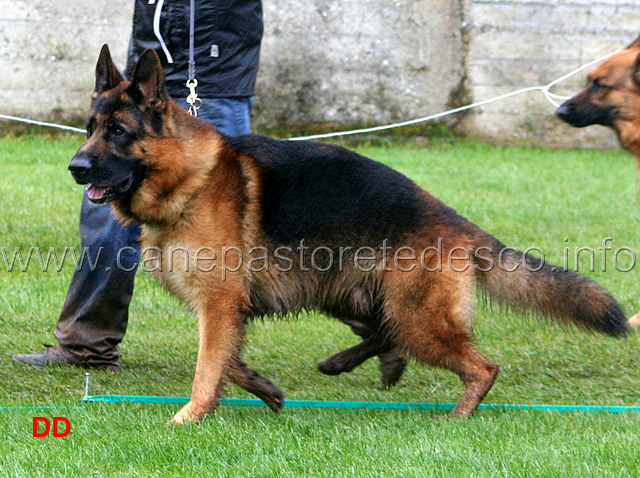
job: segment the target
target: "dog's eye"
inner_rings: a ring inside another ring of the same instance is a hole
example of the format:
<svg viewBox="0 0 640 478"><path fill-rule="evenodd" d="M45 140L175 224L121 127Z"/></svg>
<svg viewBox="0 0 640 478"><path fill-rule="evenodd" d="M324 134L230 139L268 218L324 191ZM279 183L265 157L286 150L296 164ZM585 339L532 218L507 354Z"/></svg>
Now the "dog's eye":
<svg viewBox="0 0 640 478"><path fill-rule="evenodd" d="M603 83L598 79L594 79L592 82L591 89L593 93L598 93L606 89L610 89L611 87L610 86Z"/></svg>
<svg viewBox="0 0 640 478"><path fill-rule="evenodd" d="M112 133L115 136L123 136L125 133L124 129L123 129L120 127L114 127Z"/></svg>

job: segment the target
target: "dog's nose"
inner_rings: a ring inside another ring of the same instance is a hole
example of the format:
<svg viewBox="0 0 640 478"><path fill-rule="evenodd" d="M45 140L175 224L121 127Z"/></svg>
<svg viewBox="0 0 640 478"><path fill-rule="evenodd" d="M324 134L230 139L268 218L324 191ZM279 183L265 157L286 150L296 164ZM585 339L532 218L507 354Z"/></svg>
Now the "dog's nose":
<svg viewBox="0 0 640 478"><path fill-rule="evenodd" d="M566 122L570 122L569 121L572 116L574 111L573 107L570 103L566 102L565 102L558 107L555 113L557 117Z"/></svg>
<svg viewBox="0 0 640 478"><path fill-rule="evenodd" d="M89 159L83 156L74 156L69 164L68 168L76 181L81 184L86 183L88 174L91 168L91 163Z"/></svg>

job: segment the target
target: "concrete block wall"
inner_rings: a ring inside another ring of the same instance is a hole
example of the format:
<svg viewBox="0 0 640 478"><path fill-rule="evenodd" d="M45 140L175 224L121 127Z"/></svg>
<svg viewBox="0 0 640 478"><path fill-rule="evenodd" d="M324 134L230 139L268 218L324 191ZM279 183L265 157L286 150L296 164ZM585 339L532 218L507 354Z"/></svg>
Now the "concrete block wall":
<svg viewBox="0 0 640 478"><path fill-rule="evenodd" d="M321 123L355 124L392 122L443 110L448 106L450 96L459 89L464 74L463 41L460 26L462 7L458 0L360 0L356 1L322 0L299 2L288 0L264 0L265 29L260 72L257 82L256 115L259 122L269 126L288 124Z"/></svg>
<svg viewBox="0 0 640 478"><path fill-rule="evenodd" d="M126 50L131 30L133 2L126 0L97 1L55 0L0 0L0 113L39 119L82 122L88 108L88 103L94 82L95 63L102 44L109 43L116 63L123 67L126 62Z"/></svg>
<svg viewBox="0 0 640 478"><path fill-rule="evenodd" d="M546 83L592 59L626 45L640 32L640 3L627 0L358 0L263 0L265 28L253 123L260 126L281 127L307 125L307 129L329 123L338 128L364 124L377 124L425 116L471 100L481 100L523 87ZM0 112L39 119L83 122L93 84L94 63L101 45L109 42L116 63L123 67L130 30L133 1L88 2L80 0L0 0ZM466 116L462 128L472 135L503 142L526 141L536 144L612 147L617 143L608 129L594 127L579 131L564 126L553 117L553 108L537 92L484 107ZM584 80L584 73L553 91L566 94L575 92Z"/></svg>

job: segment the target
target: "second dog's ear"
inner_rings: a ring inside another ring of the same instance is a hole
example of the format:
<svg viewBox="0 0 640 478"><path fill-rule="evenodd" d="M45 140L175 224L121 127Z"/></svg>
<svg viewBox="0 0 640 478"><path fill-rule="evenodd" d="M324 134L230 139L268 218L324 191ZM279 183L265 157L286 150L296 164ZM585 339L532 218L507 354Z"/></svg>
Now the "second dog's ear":
<svg viewBox="0 0 640 478"><path fill-rule="evenodd" d="M640 48L640 34L633 42L626 47L626 49L633 48Z"/></svg>
<svg viewBox="0 0 640 478"><path fill-rule="evenodd" d="M95 78L95 87L92 99L96 97L105 91L111 89L124 80L121 75L113 63L108 45L104 44L102 48L96 65Z"/></svg>
<svg viewBox="0 0 640 478"><path fill-rule="evenodd" d="M161 64L156 52L151 49L147 49L142 54L133 69L131 77L131 85L128 91L139 104L156 108L161 108L166 105L168 96L165 87L165 82Z"/></svg>
<svg viewBox="0 0 640 478"><path fill-rule="evenodd" d="M637 86L640 86L640 54L639 52L634 61L634 64L632 70L632 78L634 82Z"/></svg>

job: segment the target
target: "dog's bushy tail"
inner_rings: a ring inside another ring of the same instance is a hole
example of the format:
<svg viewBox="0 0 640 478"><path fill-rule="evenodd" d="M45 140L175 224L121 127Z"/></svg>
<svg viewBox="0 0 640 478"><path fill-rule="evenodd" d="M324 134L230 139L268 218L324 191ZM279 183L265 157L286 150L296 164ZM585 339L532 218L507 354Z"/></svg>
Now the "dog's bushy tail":
<svg viewBox="0 0 640 478"><path fill-rule="evenodd" d="M545 263L541 259L507 247L492 236L479 230L474 240L477 280L482 290L489 298L516 310L552 318L612 336L623 336L630 331L623 309L609 293L592 280L563 268Z"/></svg>

